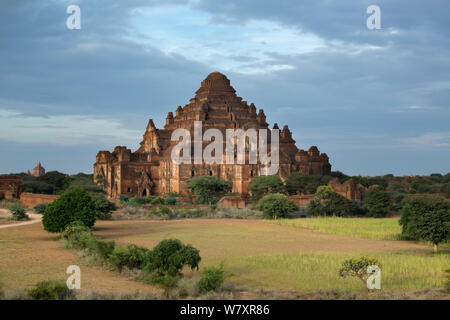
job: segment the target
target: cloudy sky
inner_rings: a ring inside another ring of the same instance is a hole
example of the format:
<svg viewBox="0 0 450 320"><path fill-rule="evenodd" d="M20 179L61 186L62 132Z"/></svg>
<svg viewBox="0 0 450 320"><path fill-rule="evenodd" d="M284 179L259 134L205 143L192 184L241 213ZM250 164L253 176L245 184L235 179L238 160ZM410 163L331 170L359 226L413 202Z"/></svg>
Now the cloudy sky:
<svg viewBox="0 0 450 320"><path fill-rule="evenodd" d="M350 174L373 175L392 173L397 175L447 173L450 168L450 3L446 0L355 1L351 0L270 1L256 0L129 0L125 1L1 0L0 5L0 173L27 171L40 160L46 169L72 173L91 172L97 150L112 150L115 145L126 145L134 151L140 142L149 117L161 128L168 112L186 104L210 72L219 71L227 75L239 96L265 110L268 122L290 126L299 149L315 145L329 156L334 169ZM70 30L66 27L67 7L76 3L81 9L81 30ZM381 7L381 30L368 30L366 8L373 3Z"/></svg>

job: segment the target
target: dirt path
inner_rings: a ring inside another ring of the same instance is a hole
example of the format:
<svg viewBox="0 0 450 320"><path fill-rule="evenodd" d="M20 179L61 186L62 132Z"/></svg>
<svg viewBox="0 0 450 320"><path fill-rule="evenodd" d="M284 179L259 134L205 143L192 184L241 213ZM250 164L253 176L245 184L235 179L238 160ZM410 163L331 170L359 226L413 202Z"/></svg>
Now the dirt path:
<svg viewBox="0 0 450 320"><path fill-rule="evenodd" d="M10 224L0 225L0 229L2 229L20 226L32 224L40 222L42 219L42 215L30 212L27 212L27 214L30 218L30 220L22 222L12 223ZM5 209L0 209L0 216L10 216L9 210Z"/></svg>

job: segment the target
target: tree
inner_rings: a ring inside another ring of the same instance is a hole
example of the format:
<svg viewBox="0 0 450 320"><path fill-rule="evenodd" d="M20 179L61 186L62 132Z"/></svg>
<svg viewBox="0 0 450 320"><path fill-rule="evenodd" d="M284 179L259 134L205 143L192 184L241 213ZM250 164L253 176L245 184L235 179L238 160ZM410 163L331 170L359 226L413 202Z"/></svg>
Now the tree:
<svg viewBox="0 0 450 320"><path fill-rule="evenodd" d="M94 225L96 218L95 204L89 194L83 189L74 189L71 191L67 192L48 205L44 213L42 221L45 230L49 232L60 232L64 230L67 225L74 221L81 221L85 226L90 227Z"/></svg>
<svg viewBox="0 0 450 320"><path fill-rule="evenodd" d="M156 271L158 276L161 277L168 275L174 277L180 274L180 272L185 265L189 266L192 269L198 269L201 258L198 250L190 245L183 245L179 239L167 239L161 241L152 250L147 253L146 262L143 268L144 271L151 272Z"/></svg>
<svg viewBox="0 0 450 320"><path fill-rule="evenodd" d="M360 176L352 176L351 179L355 181L356 184L360 184L364 186L365 187L369 187L370 184L368 178Z"/></svg>
<svg viewBox="0 0 450 320"><path fill-rule="evenodd" d="M381 267L380 263L375 259L364 257L357 259L351 259L345 260L342 264L341 268L339 271L339 276L345 278L351 276L356 277L362 281L366 286L368 274L366 269L370 266L375 265Z"/></svg>
<svg viewBox="0 0 450 320"><path fill-rule="evenodd" d="M279 176L273 175L267 176L258 176L253 178L250 182L249 187L253 200L257 200L261 199L265 195L271 193L285 193L286 191L285 186L283 182Z"/></svg>
<svg viewBox="0 0 450 320"><path fill-rule="evenodd" d="M192 178L186 182L185 188L190 190L194 194L197 196L196 201L197 203L210 204L213 197L219 197L232 190L232 182L213 176L201 176Z"/></svg>
<svg viewBox="0 0 450 320"><path fill-rule="evenodd" d="M54 192L56 193L65 189L68 187L70 180L66 175L57 171L51 171L41 176L36 178L37 183L38 182L42 182L46 183L54 188Z"/></svg>
<svg viewBox="0 0 450 320"><path fill-rule="evenodd" d="M419 197L410 199L402 208L402 215L399 222L402 227L402 234L404 238L414 240L424 240L433 243L434 248L434 252L438 252L438 244L450 239L450 201L438 196L431 196L429 197Z"/></svg>
<svg viewBox="0 0 450 320"><path fill-rule="evenodd" d="M258 209L263 212L264 217L273 219L290 217L288 216L293 212L299 209L296 203L288 198L285 194L268 194L261 199L258 204Z"/></svg>
<svg viewBox="0 0 450 320"><path fill-rule="evenodd" d="M377 186L372 189L365 195L363 203L367 211L367 216L374 217L386 217L393 206L393 202L389 193L384 191L382 187Z"/></svg>
<svg viewBox="0 0 450 320"><path fill-rule="evenodd" d="M343 217L350 216L363 215L364 212L355 201L351 201L340 195L335 192L331 187L327 186L320 186L317 190L313 199L309 202L308 207L312 215L317 216L334 216Z"/></svg>
<svg viewBox="0 0 450 320"><path fill-rule="evenodd" d="M330 176L320 176L308 175L302 174L298 172L294 172L287 178L286 183L286 188L289 194L311 194L315 192L319 186L326 185L333 178Z"/></svg>

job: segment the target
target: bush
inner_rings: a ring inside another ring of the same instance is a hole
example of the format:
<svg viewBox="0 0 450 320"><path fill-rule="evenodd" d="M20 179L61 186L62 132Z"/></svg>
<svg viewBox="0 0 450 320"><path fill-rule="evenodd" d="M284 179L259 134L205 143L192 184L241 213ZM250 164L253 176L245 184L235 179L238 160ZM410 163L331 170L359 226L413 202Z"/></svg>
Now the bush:
<svg viewBox="0 0 450 320"><path fill-rule="evenodd" d="M273 219L289 217L290 213L294 212L299 209L296 203L288 198L285 194L270 194L265 196L259 201L258 206L259 210L263 212L263 217Z"/></svg>
<svg viewBox="0 0 450 320"><path fill-rule="evenodd" d="M90 228L85 226L81 221L75 221L68 224L61 234L62 238L66 241L66 248L74 248L83 249L87 247L87 243L94 237L91 232Z"/></svg>
<svg viewBox="0 0 450 320"><path fill-rule="evenodd" d="M170 219L174 217L173 211L171 209L164 205L162 205L159 207L160 213L161 215L165 216Z"/></svg>
<svg viewBox="0 0 450 320"><path fill-rule="evenodd" d="M125 246L115 247L111 254L109 256L108 260L114 268L120 271L125 267L129 269L141 269L147 258L147 254L148 254L150 250L146 248L137 246L132 244Z"/></svg>
<svg viewBox="0 0 450 320"><path fill-rule="evenodd" d="M29 218L27 214L26 213L26 209L23 205L19 204L15 204L9 207L12 217L12 220L20 221L29 220Z"/></svg>
<svg viewBox="0 0 450 320"><path fill-rule="evenodd" d="M203 293L211 291L215 291L221 288L226 278L231 277L231 274L225 274L223 263L221 263L219 267L206 267L203 271L202 275L198 282L197 281L196 287L199 293Z"/></svg>
<svg viewBox="0 0 450 320"><path fill-rule="evenodd" d="M75 221L68 225L62 233L62 238L66 241L65 247L70 248L85 249L90 255L103 261L106 260L113 251L115 247L114 241L104 241L96 239L89 228L85 226L79 221Z"/></svg>
<svg viewBox="0 0 450 320"><path fill-rule="evenodd" d="M31 289L29 292L30 297L34 300L60 300L75 299L75 293L67 287L66 283L62 280L48 280L46 281L42 281L37 283L35 288Z"/></svg>
<svg viewBox="0 0 450 320"><path fill-rule="evenodd" d="M365 213L359 206L356 202L349 200L333 191L329 186L320 186L317 190L314 198L309 202L308 207L309 210L313 216L334 216L343 217L363 215Z"/></svg>
<svg viewBox="0 0 450 320"><path fill-rule="evenodd" d="M369 190L366 194L363 202L364 206L367 211L367 217L385 217L389 214L389 210L391 210L393 206L393 202L389 193L384 191L382 187L374 187L373 189Z"/></svg>
<svg viewBox="0 0 450 320"><path fill-rule="evenodd" d="M450 201L438 196L432 197L420 197L409 199L403 207L402 210L402 215L399 222L402 227L402 235L404 239L419 240L423 240L428 241L434 244L434 251L437 252L439 243L441 243L450 239Z"/></svg>
<svg viewBox="0 0 450 320"><path fill-rule="evenodd" d="M183 245L180 240L174 239L166 239L168 240L163 240L156 246L151 251L147 252L146 262L143 269L148 272L156 272L158 277L166 275L173 276L177 276L185 265L189 266L193 270L195 267L198 271L198 265L201 260L199 253L199 251L190 245Z"/></svg>
<svg viewBox="0 0 450 320"><path fill-rule="evenodd" d="M74 221L81 221L86 226L91 227L95 224L96 216L95 205L90 195L84 189L75 189L66 193L48 205L45 211L42 221L45 230L49 232L60 232L65 229L65 227Z"/></svg>
<svg viewBox="0 0 450 320"><path fill-rule="evenodd" d="M178 201L176 197L167 197L165 200L165 204L168 205L175 205L179 202Z"/></svg>
<svg viewBox="0 0 450 320"><path fill-rule="evenodd" d="M356 277L362 281L366 286L367 277L368 279L369 274L367 274L367 268L372 265L375 265L381 268L380 263L375 259L364 257L357 259L349 259L344 261L340 270L339 271L339 276L344 278L351 276Z"/></svg>
<svg viewBox="0 0 450 320"><path fill-rule="evenodd" d="M130 197L126 195L120 195L119 198L120 202L128 202L130 199Z"/></svg>
<svg viewBox="0 0 450 320"><path fill-rule="evenodd" d="M34 209L36 213L42 214L44 213L46 208L48 204L46 203L39 203L41 204L37 204L33 209Z"/></svg>
<svg viewBox="0 0 450 320"><path fill-rule="evenodd" d="M275 175L271 175L269 176L259 176L255 177L250 181L249 188L253 200L257 200L261 199L265 195L271 193L285 193L286 189L284 184L280 177Z"/></svg>
<svg viewBox="0 0 450 320"><path fill-rule="evenodd" d="M165 204L165 200L163 198L159 197L154 197L151 201L150 203L153 205L163 205Z"/></svg>
<svg viewBox="0 0 450 320"><path fill-rule="evenodd" d="M104 194L98 193L96 194L91 194L91 196L94 202L94 206L96 211L96 217L101 220L109 220L112 218L111 211L113 211L117 209L116 205L112 202L111 202L107 199L106 198Z"/></svg>

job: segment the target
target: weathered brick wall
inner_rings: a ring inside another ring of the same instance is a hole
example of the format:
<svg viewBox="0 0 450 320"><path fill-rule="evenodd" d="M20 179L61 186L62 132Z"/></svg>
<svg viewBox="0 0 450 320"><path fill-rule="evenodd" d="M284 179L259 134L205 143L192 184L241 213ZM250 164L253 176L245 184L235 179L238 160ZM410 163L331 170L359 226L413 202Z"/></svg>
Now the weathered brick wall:
<svg viewBox="0 0 450 320"><path fill-rule="evenodd" d="M19 198L22 191L22 179L20 176L10 175L0 175L0 199L4 198L7 199L15 198Z"/></svg>
<svg viewBox="0 0 450 320"><path fill-rule="evenodd" d="M245 201L242 197L238 196L226 196L221 198L217 204L218 208L231 208L242 209L246 207L246 203Z"/></svg>
<svg viewBox="0 0 450 320"><path fill-rule="evenodd" d="M33 207L41 203L50 203L59 198L59 195L52 195L40 194L26 193L22 193L20 197L20 200L24 206L29 207Z"/></svg>

